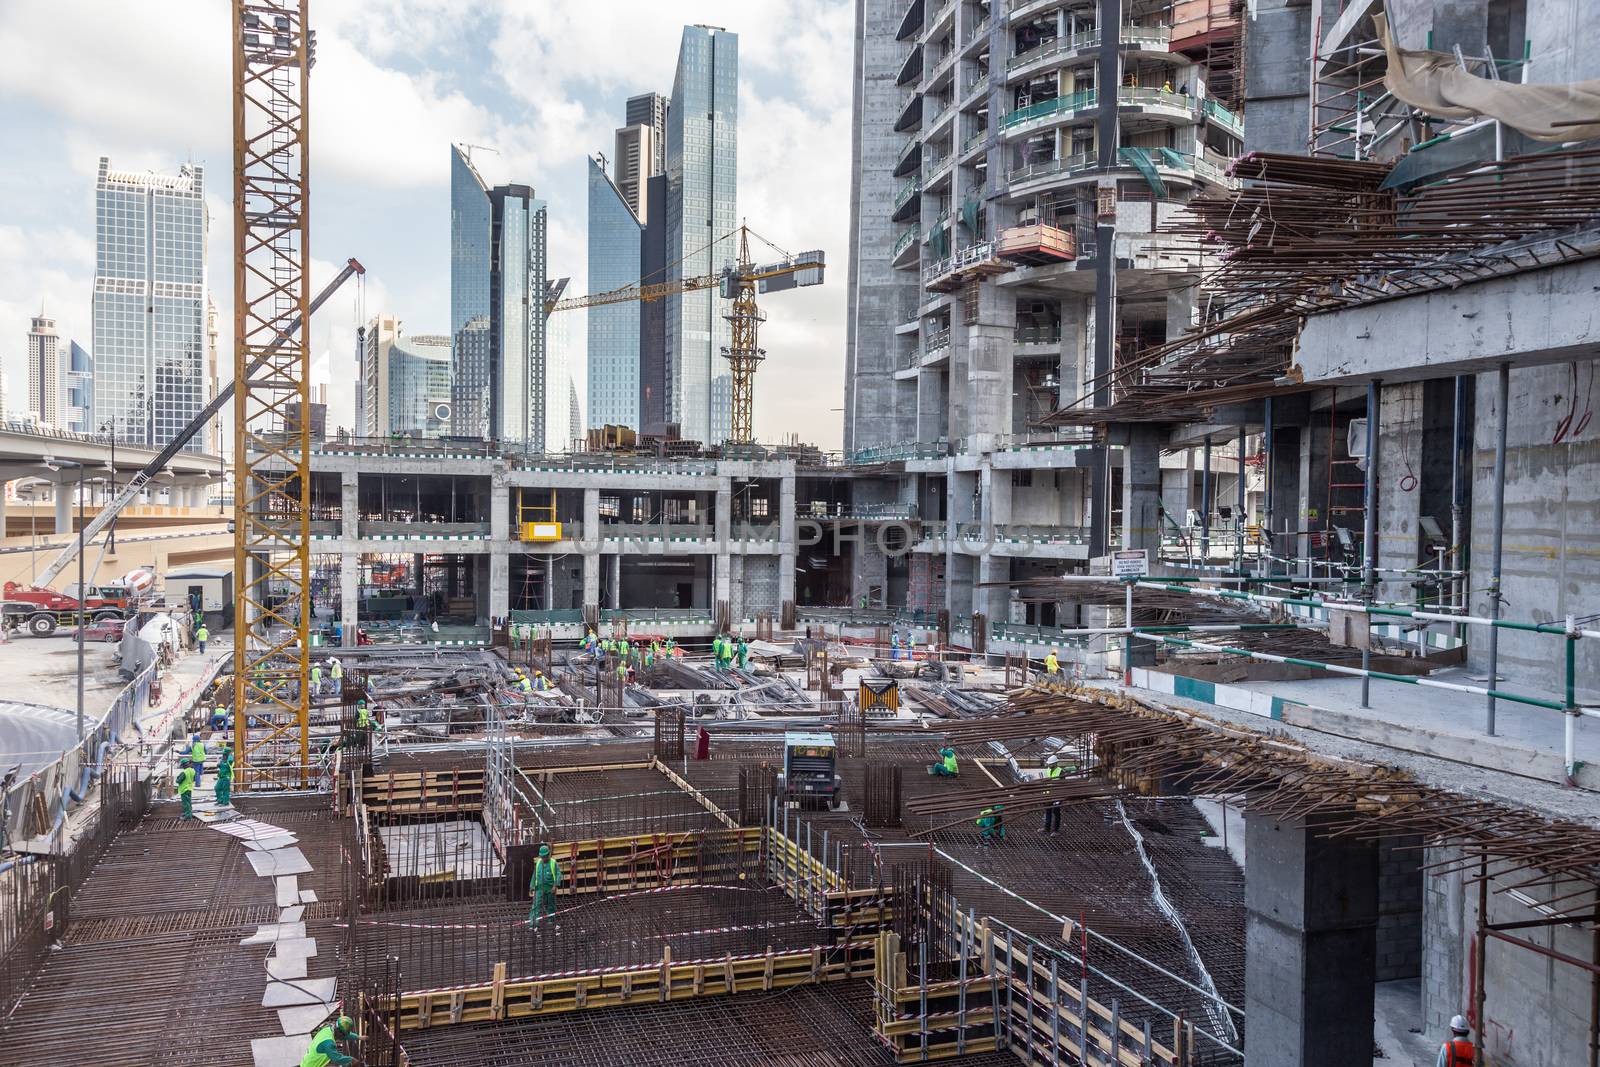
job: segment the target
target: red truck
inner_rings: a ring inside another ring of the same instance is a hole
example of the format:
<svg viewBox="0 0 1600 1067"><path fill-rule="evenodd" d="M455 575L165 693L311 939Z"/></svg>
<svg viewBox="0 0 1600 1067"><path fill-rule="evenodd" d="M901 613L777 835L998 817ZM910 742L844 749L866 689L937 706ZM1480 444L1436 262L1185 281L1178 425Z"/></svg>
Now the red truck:
<svg viewBox="0 0 1600 1067"><path fill-rule="evenodd" d="M15 582L6 582L3 588L4 618L7 629L25 628L37 636L47 636L59 626L75 625L79 602L75 597L39 587L23 586ZM88 619L98 621L125 618L129 605L128 593L120 587L93 587L83 606Z"/></svg>

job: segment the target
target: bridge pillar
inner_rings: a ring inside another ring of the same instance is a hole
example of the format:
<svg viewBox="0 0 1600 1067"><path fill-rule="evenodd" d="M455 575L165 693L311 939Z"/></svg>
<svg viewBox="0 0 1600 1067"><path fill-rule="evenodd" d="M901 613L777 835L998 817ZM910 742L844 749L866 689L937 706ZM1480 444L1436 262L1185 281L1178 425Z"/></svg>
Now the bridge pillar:
<svg viewBox="0 0 1600 1067"><path fill-rule="evenodd" d="M1378 850L1375 842L1315 836L1304 822L1246 815L1246 1067L1274 1067L1291 1063L1306 1067L1339 1067L1365 1061L1372 1055L1378 907Z"/></svg>
<svg viewBox="0 0 1600 1067"><path fill-rule="evenodd" d="M70 485L64 482L57 482L54 486L53 493L55 508L55 534L69 534L74 533L72 509L72 489Z"/></svg>

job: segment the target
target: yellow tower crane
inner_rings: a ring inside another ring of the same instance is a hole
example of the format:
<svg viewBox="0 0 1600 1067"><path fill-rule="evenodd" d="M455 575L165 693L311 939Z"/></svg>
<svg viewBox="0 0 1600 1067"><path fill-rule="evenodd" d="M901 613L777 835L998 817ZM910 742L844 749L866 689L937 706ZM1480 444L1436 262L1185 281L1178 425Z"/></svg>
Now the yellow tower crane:
<svg viewBox="0 0 1600 1067"><path fill-rule="evenodd" d="M771 246L784 257L771 263L755 264L749 251L750 228L743 226L715 243L738 236L738 260L717 273L691 276L668 282L629 286L574 298L546 300L546 314L631 301L647 302L696 291L719 287L723 298L732 302L731 310L723 316L731 324L731 342L721 353L729 361L732 383L730 442L738 444L754 443L753 420L753 381L756 369L767 355L759 345L759 327L766 317L757 305L755 295L822 283L826 259L819 249L791 255L775 245Z"/></svg>

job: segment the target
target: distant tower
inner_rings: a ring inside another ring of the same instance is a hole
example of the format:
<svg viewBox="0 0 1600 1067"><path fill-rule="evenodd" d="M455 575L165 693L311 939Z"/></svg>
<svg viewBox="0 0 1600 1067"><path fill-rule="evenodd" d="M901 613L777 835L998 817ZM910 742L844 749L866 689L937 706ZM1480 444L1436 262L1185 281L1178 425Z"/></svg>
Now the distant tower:
<svg viewBox="0 0 1600 1067"><path fill-rule="evenodd" d="M110 424L119 441L159 447L172 440L207 402L206 243L208 218L204 196L203 167L185 163L176 175L112 170L106 157L100 158L96 191L97 254L92 304L92 350L95 366L93 427ZM208 441L198 434L183 447L188 451L202 451Z"/></svg>
<svg viewBox="0 0 1600 1067"><path fill-rule="evenodd" d="M28 334L28 413L41 423L54 427L63 427L62 387L63 377L61 362L60 338L55 328L55 320L42 314L31 319L32 324Z"/></svg>

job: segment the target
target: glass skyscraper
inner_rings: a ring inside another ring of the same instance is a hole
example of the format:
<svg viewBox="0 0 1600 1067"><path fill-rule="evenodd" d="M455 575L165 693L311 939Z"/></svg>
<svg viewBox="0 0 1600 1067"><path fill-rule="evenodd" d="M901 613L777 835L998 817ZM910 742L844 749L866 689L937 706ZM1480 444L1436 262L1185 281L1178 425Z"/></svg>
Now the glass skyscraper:
<svg viewBox="0 0 1600 1067"><path fill-rule="evenodd" d="M452 146L451 218L452 424L454 434L517 444L537 451L545 448L547 381L544 300L547 277L547 208L528 185L506 185L488 189L462 148Z"/></svg>
<svg viewBox="0 0 1600 1067"><path fill-rule="evenodd" d="M452 434L459 436L489 439L490 353L489 349L490 279L492 214L488 190L466 153L458 145L451 148L451 246Z"/></svg>
<svg viewBox="0 0 1600 1067"><path fill-rule="evenodd" d="M716 272L737 255L736 236L738 35L712 27L692 26L684 28L666 125L666 253L670 280ZM727 439L730 427L731 380L722 350L731 343L731 332L717 288L671 297L666 302L665 386L667 419L680 425L682 437L715 444Z"/></svg>
<svg viewBox="0 0 1600 1067"><path fill-rule="evenodd" d="M640 309L637 303L625 302L587 308L588 417L590 426L621 425L640 430ZM588 160L588 293L598 293L640 282L641 224L617 187L594 158Z"/></svg>
<svg viewBox="0 0 1600 1067"><path fill-rule="evenodd" d="M94 432L99 428L92 423L93 409L93 362L89 352L73 340L69 345L69 354L65 374L65 404L64 419L68 430L83 433Z"/></svg>
<svg viewBox="0 0 1600 1067"><path fill-rule="evenodd" d="M92 301L92 350L94 354L93 427L111 424L119 441L159 447L171 440L205 405L207 213L203 196L203 167L186 163L176 175L112 171L107 158L100 158L96 188L96 271ZM184 449L200 452L206 439L198 434Z"/></svg>

